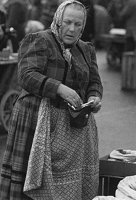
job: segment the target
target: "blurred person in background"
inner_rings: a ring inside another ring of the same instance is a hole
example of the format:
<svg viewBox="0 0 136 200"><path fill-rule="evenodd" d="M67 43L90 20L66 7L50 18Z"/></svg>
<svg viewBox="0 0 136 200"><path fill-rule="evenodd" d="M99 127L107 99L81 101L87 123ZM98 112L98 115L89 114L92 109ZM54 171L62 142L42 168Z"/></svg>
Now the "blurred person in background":
<svg viewBox="0 0 136 200"><path fill-rule="evenodd" d="M6 21L6 11L2 5L0 5L0 51L2 51L2 49L7 47L7 42L8 38L7 37L4 33L4 29L3 31Z"/></svg>
<svg viewBox="0 0 136 200"><path fill-rule="evenodd" d="M54 14L55 13L57 9L59 4L59 0L46 0L46 2L42 3L42 8L41 13L40 22L44 25L45 29L48 29L50 26L52 22Z"/></svg>
<svg viewBox="0 0 136 200"><path fill-rule="evenodd" d="M42 8L43 5L41 0L31 0L31 7L29 19L32 20L40 21L41 14Z"/></svg>
<svg viewBox="0 0 136 200"><path fill-rule="evenodd" d="M45 29L44 25L40 22L41 14L42 14L41 9L42 11L42 5L41 0L31 0L31 8L29 14L29 18L27 22L26 21L25 30L25 34L32 33L44 30Z"/></svg>
<svg viewBox="0 0 136 200"><path fill-rule="evenodd" d="M6 29L5 25L1 24L3 25L0 24L0 51L3 51L1 50L8 48L11 54L13 51L14 53L13 49L13 45L12 41L13 43L13 38L16 38L16 32L15 34L14 29L10 28L11 29Z"/></svg>
<svg viewBox="0 0 136 200"><path fill-rule="evenodd" d="M94 0L94 2L95 4L100 5L107 9L111 1L114 1L112 0Z"/></svg>
<svg viewBox="0 0 136 200"><path fill-rule="evenodd" d="M124 28L124 24L123 20L120 19L119 14L122 8L123 8L123 3L124 5L123 1L125 0L112 0L108 5L107 10L111 18L112 22L113 29L114 28Z"/></svg>
<svg viewBox="0 0 136 200"><path fill-rule="evenodd" d="M109 34L109 32L112 26L112 23L111 18L107 10L104 6L99 5L95 3L94 7L95 11L95 46L98 48L102 48L102 41L103 43L101 36L104 34Z"/></svg>
<svg viewBox="0 0 136 200"><path fill-rule="evenodd" d="M123 0L123 4L122 8L118 13L119 18L122 23L124 24L124 28L126 29L126 45L125 50L128 51L134 51L136 44L136 0Z"/></svg>
<svg viewBox="0 0 136 200"><path fill-rule="evenodd" d="M81 38L84 41L89 41L94 42L95 34L95 13L93 0L78 0L86 7L87 11L87 18L85 28Z"/></svg>
<svg viewBox="0 0 136 200"><path fill-rule="evenodd" d="M7 14L6 10L2 4L0 4L0 24L5 24L6 20L6 16Z"/></svg>
<svg viewBox="0 0 136 200"><path fill-rule="evenodd" d="M8 48L11 53L14 52L13 45L14 47L13 42L14 39L15 41L16 37L16 33L14 29L12 28L14 27L7 28L6 23L6 19L7 13L3 5L0 5L0 51L1 51L6 48Z"/></svg>
<svg viewBox="0 0 136 200"><path fill-rule="evenodd" d="M30 2L27 0L8 0L4 5L6 9L7 13L7 16L6 25L8 28L12 27L16 30L17 36L16 40L13 41L14 47L14 51L17 52L19 47L19 45L22 39L24 38L25 34L25 29L26 23L28 20L29 12L29 8Z"/></svg>

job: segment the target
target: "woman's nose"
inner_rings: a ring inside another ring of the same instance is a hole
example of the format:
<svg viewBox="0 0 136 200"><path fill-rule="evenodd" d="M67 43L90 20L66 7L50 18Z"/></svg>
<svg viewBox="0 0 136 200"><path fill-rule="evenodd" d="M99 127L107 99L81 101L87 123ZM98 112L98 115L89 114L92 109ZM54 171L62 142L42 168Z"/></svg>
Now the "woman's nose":
<svg viewBox="0 0 136 200"><path fill-rule="evenodd" d="M75 29L75 25L73 24L71 24L69 28L71 30L69 31L74 31Z"/></svg>

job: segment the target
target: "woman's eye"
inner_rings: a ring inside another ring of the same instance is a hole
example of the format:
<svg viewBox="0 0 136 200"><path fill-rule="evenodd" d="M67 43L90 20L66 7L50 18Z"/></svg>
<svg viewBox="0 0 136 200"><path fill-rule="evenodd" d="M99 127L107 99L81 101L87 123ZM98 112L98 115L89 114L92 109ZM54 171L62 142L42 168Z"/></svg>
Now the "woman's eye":
<svg viewBox="0 0 136 200"><path fill-rule="evenodd" d="M66 25L70 25L72 23L69 21L64 21L62 22Z"/></svg>
<svg viewBox="0 0 136 200"><path fill-rule="evenodd" d="M76 28L81 28L83 24L79 22L75 22L67 21L63 21L63 23L65 26L69 26L72 25Z"/></svg>
<svg viewBox="0 0 136 200"><path fill-rule="evenodd" d="M80 23L76 23L75 26L80 27L83 25Z"/></svg>

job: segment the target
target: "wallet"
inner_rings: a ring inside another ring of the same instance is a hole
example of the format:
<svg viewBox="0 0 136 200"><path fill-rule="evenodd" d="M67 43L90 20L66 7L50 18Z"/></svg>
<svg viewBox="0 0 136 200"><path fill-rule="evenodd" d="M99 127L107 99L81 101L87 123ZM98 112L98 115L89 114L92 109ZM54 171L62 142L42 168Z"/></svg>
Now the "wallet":
<svg viewBox="0 0 136 200"><path fill-rule="evenodd" d="M68 103L66 104L68 104L68 108L70 117L70 123L71 127L80 128L82 128L86 126L88 121L89 115L92 112L93 108L92 110L92 106L91 102L87 102L89 103L82 104L79 108L75 108L75 107Z"/></svg>

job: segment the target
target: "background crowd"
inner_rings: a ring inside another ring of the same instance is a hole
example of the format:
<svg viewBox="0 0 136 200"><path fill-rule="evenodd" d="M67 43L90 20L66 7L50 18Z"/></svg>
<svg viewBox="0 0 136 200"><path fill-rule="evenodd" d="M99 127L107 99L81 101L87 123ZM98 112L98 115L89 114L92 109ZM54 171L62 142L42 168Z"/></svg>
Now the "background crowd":
<svg viewBox="0 0 136 200"><path fill-rule="evenodd" d="M19 47L20 43L27 33L34 32L41 30L45 30L49 28L53 19L54 14L56 10L60 4L63 0L45 0L47 1L33 0L30 1L26 0L25 1L19 0L11 0L7 1L2 1L0 11L0 52L5 48L10 45L11 51L18 52ZM87 19L85 28L82 36L82 40L87 41L92 41L96 47L100 47L100 43L102 39L100 35L107 33L113 28L126 29L126 33L127 49L132 51L135 47L136 31L135 23L136 25L136 16L135 12L136 8L136 0L108 0L110 1L102 0L78 0L84 4L87 10Z"/></svg>
<svg viewBox="0 0 136 200"><path fill-rule="evenodd" d="M16 52L18 51L19 43L24 37L27 33L45 29L49 28L53 18L53 16L58 6L63 0L23 0L25 1L19 0L1 0L0 3L0 39L2 39L6 34L4 43L0 42L0 50L6 46L6 42L9 37L12 41L13 47L13 51ZM124 28L128 30L129 42L132 49L134 45L134 41L132 40L136 38L136 26L135 28L136 20L136 15L135 11L136 5L136 0L79 0L85 5L88 11L88 15L85 29L82 38L85 41L94 41L98 47L101 39L101 34L108 33L111 28ZM16 32L16 36L11 28L10 31L11 26ZM1 33L3 30L4 34Z"/></svg>

